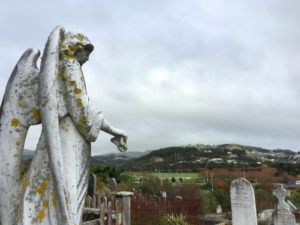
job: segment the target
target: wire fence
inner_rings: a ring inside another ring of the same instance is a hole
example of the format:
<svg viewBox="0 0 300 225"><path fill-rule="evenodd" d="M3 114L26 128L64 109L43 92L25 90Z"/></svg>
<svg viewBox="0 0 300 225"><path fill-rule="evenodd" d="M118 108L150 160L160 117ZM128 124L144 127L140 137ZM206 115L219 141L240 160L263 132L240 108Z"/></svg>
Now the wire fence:
<svg viewBox="0 0 300 225"><path fill-rule="evenodd" d="M169 214L170 215L180 216L181 215L184 217L186 222L190 225L204 225L203 213L203 201L200 199L183 199L154 197L141 195L132 196L131 205L132 225L160 225L163 217Z"/></svg>

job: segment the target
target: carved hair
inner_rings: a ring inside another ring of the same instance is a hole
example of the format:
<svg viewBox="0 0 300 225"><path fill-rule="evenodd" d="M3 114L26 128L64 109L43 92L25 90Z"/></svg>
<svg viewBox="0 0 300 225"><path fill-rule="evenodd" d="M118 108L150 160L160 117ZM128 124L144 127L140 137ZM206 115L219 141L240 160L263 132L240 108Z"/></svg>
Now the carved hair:
<svg viewBox="0 0 300 225"><path fill-rule="evenodd" d="M92 52L94 48L90 41L87 37L80 33L70 32L66 32L62 40L62 42L60 46L60 53L59 58L60 60L69 59L74 59L74 57L75 53L79 50L84 49L89 50L87 51Z"/></svg>

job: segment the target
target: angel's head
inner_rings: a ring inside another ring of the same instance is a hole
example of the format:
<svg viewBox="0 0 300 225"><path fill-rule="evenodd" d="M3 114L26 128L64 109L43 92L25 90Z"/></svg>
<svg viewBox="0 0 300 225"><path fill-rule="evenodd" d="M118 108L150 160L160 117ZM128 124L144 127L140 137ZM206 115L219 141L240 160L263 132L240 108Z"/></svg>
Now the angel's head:
<svg viewBox="0 0 300 225"><path fill-rule="evenodd" d="M62 41L60 48L60 59L63 60L68 60L72 59L78 61L82 66L89 58L90 53L93 51L94 47L91 43L88 38L83 35L79 33L71 32L66 32Z"/></svg>

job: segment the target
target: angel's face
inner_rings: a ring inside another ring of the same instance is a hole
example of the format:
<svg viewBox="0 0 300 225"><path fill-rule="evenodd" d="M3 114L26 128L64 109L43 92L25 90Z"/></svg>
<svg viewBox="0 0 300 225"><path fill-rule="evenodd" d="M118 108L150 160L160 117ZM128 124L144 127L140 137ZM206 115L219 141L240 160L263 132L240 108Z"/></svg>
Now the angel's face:
<svg viewBox="0 0 300 225"><path fill-rule="evenodd" d="M81 65L83 65L87 60L88 62L89 56L91 52L85 49L78 49L75 54L74 57L79 63Z"/></svg>

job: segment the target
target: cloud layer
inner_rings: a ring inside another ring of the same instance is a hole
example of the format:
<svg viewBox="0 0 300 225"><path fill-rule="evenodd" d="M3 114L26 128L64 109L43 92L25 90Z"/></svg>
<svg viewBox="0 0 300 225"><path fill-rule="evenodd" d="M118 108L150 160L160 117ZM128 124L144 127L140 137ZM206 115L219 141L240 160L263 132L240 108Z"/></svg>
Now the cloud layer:
<svg viewBox="0 0 300 225"><path fill-rule="evenodd" d="M179 0L149 1L128 0L124 1L56 1L42 2L29 0L22 3L15 1L1 3L0 11L2 34L0 38L0 65L1 71L0 82L0 96L3 96L6 83L15 64L23 52L30 47L36 47L42 50L50 32L56 25L61 24L68 30L79 31L88 36L96 47L89 60L83 67L89 95L93 103L101 107L106 118L114 125L127 131L129 138L129 149L140 151L174 145L203 143L207 144L236 143L273 148L288 148L299 151L300 119L300 107L299 103L300 95L300 33L299 26L300 16L298 11L300 4L297 0L286 1L282 0L266 1L252 0L204 1L192 0L184 2ZM115 150L108 135L101 133L100 137L93 145L93 154L99 154ZM28 148L34 148L41 128L33 128L26 144Z"/></svg>

